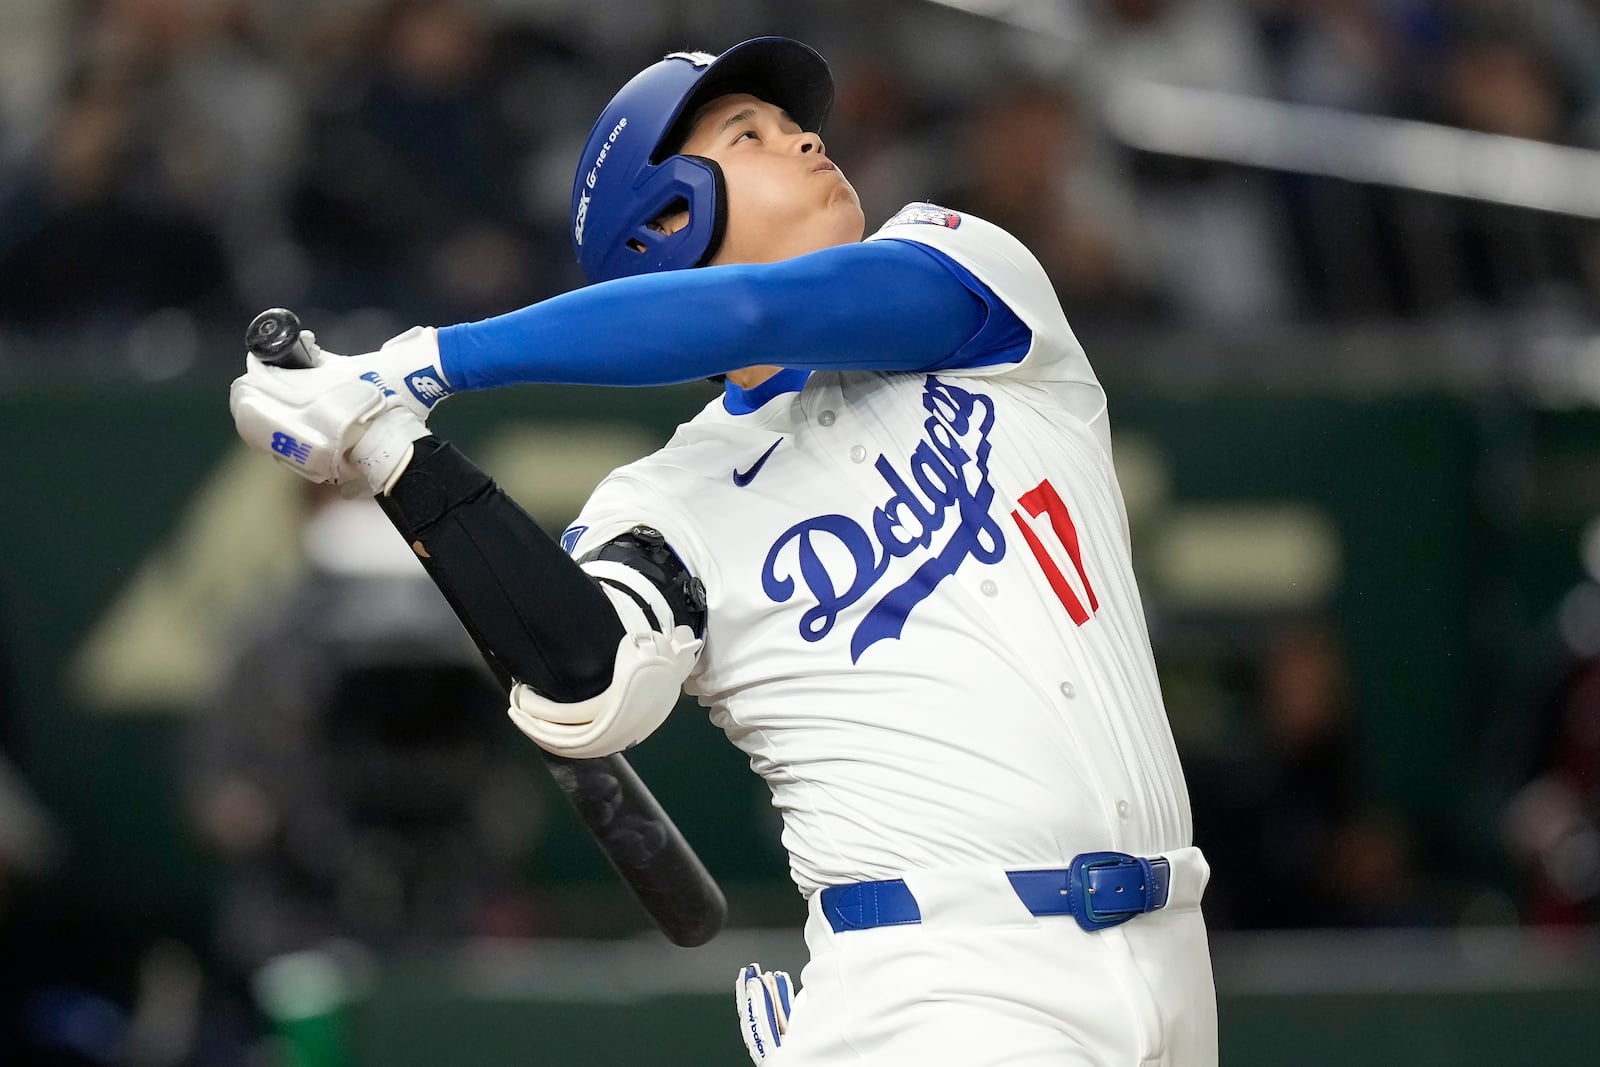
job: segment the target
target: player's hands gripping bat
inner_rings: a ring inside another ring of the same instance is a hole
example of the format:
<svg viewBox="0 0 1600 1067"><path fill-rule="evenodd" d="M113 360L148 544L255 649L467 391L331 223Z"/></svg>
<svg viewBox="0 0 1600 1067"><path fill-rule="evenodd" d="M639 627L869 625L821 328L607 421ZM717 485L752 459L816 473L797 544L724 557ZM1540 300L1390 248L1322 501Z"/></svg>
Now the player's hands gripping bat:
<svg viewBox="0 0 1600 1067"><path fill-rule="evenodd" d="M342 358L320 349L313 334L301 330L297 316L284 309L271 309L257 316L247 331L247 372L233 383L229 404L242 438L253 447L269 453L310 481L357 487L363 479L374 493L386 493L407 464L413 442L427 435L425 424L435 404L450 394L434 329L419 326L388 340L378 351Z"/></svg>
<svg viewBox="0 0 1600 1067"><path fill-rule="evenodd" d="M726 901L719 887L657 800L621 754L591 759L569 759L540 749L547 768L606 857L664 934L675 944L689 948L706 943L719 932L726 918ZM331 357L316 346L314 336L302 331L294 312L272 308L258 315L247 330L247 349L261 363L282 369L323 368ZM291 435L287 449L329 451L336 467L340 453L348 448L360 474L368 478L383 505L381 486L405 468L403 462L388 474L359 468L366 439L345 427L320 425L310 427L319 436L313 447ZM378 429L380 420L402 410L385 382L350 373L345 380L359 382L380 402L375 414L362 413L355 426ZM508 691L516 680L501 665L446 589L445 593L499 684ZM293 464L296 456L283 454L276 439L268 446L281 459ZM238 420L240 384L236 382L232 400ZM348 468L320 481L354 477ZM415 373L406 380L414 399L423 399L412 381ZM407 412L411 425L425 433L420 421ZM302 462L300 474L311 476Z"/></svg>

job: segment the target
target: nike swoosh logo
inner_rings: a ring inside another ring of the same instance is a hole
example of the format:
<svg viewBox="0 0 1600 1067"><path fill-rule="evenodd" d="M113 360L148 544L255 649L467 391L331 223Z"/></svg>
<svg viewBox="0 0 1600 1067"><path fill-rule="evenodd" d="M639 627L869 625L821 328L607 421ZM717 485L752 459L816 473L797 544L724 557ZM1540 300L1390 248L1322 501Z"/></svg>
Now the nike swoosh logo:
<svg viewBox="0 0 1600 1067"><path fill-rule="evenodd" d="M735 470L732 475L733 482L736 486L745 487L751 482L783 440L780 436L758 459L749 469L743 472Z"/></svg>

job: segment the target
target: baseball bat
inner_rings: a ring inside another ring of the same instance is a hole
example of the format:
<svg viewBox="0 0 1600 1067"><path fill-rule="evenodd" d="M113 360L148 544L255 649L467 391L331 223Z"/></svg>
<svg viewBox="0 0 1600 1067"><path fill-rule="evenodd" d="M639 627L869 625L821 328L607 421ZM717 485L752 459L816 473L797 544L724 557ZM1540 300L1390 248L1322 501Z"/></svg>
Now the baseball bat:
<svg viewBox="0 0 1600 1067"><path fill-rule="evenodd" d="M305 345L300 339L301 323L295 312L282 308L270 308L258 314L247 328L246 349L264 363L287 369L303 369L313 366L313 361Z"/></svg>
<svg viewBox="0 0 1600 1067"><path fill-rule="evenodd" d="M696 947L710 941L722 929L728 905L721 889L656 798L621 753L587 760L563 757L540 748L545 765L601 851L664 935L677 946ZM292 311L275 307L256 316L247 329L247 349L264 363L285 368L306 368L315 362L300 337L301 323ZM514 682L451 598L447 597L498 683L508 692Z"/></svg>

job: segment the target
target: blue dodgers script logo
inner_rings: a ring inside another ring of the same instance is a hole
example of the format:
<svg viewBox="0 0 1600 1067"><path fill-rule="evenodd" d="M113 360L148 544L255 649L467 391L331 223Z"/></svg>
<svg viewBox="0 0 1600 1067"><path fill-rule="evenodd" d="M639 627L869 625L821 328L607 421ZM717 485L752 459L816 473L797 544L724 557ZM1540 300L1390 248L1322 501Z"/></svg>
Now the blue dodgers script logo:
<svg viewBox="0 0 1600 1067"><path fill-rule="evenodd" d="M926 437L908 457L910 481L881 454L874 465L891 494L872 514L870 531L846 515L828 514L802 521L781 534L767 554L762 573L763 592L776 603L787 602L796 592L795 570L817 603L800 617L799 635L808 642L820 641L832 630L841 613L872 593L892 561L932 547L934 536L954 516L956 523L947 540L902 583L886 591L861 619L849 643L853 663L876 641L899 637L909 614L969 557L988 565L1004 557L1005 541L999 522L989 512L995 492L989 480L990 433L995 415L992 397L928 376L922 404L930 414L924 423Z"/></svg>

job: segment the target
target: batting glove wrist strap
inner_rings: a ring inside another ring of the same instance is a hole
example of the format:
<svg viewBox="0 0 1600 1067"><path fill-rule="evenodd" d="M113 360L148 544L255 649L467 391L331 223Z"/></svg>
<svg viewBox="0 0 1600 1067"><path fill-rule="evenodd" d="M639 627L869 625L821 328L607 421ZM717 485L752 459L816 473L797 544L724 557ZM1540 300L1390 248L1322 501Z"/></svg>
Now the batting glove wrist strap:
<svg viewBox="0 0 1600 1067"><path fill-rule="evenodd" d="M454 392L442 370L436 328L417 326L390 339L376 352L352 357L350 362L357 365L360 374L372 380L394 401L425 422L437 402Z"/></svg>
<svg viewBox="0 0 1600 1067"><path fill-rule="evenodd" d="M350 451L350 457L365 479L374 495L388 494L411 460L414 442L429 435L426 425L410 412L402 409L388 409L378 414Z"/></svg>

